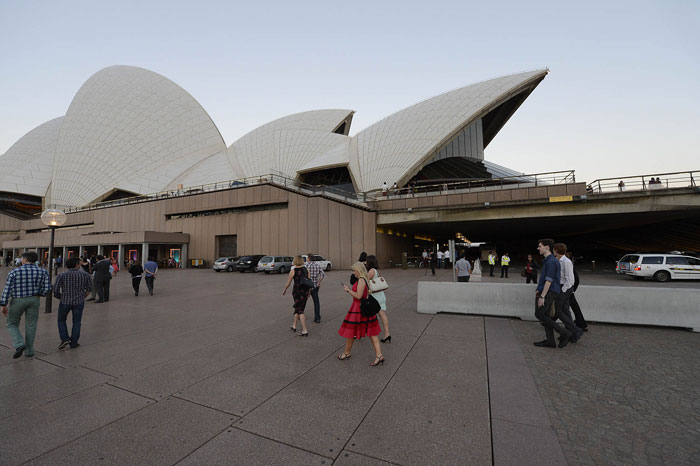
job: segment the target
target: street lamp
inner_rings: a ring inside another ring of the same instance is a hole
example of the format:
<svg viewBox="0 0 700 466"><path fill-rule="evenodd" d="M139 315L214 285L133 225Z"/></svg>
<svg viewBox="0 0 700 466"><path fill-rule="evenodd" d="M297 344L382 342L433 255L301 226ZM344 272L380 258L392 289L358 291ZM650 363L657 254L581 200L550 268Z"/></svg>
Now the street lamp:
<svg viewBox="0 0 700 466"><path fill-rule="evenodd" d="M49 278L50 284L52 283L53 273L53 265L52 267L55 233L55 229L63 225L66 221L66 215L63 211L56 209L47 209L41 214L41 219L44 224L49 227L51 233L50 240L48 265L49 271ZM48 292L50 293L46 296L45 313L52 313L52 292Z"/></svg>

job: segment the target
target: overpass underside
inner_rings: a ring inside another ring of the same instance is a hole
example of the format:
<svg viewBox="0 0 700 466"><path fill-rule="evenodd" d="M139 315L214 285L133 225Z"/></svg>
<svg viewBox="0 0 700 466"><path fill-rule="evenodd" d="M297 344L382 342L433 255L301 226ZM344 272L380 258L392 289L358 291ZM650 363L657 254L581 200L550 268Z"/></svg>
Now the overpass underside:
<svg viewBox="0 0 700 466"><path fill-rule="evenodd" d="M662 251L667 250L700 251L700 193L697 189L687 188L652 192L629 192L609 194L562 196L528 200L455 205L431 206L379 210L377 221L380 230L412 236L427 237L439 242L455 238L456 233L460 233L473 242L486 242L502 249L531 251L537 239L547 237L567 243L571 249L590 255L597 253L616 253L628 251Z"/></svg>

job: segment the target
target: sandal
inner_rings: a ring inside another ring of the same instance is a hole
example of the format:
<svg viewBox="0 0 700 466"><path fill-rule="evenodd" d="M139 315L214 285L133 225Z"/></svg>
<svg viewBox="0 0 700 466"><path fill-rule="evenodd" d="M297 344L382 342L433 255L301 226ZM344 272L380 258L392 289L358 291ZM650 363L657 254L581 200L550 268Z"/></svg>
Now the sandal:
<svg viewBox="0 0 700 466"><path fill-rule="evenodd" d="M292 326L290 326L290 329L294 332L296 332L296 327Z"/></svg>
<svg viewBox="0 0 700 466"><path fill-rule="evenodd" d="M338 359L341 360L346 360L350 358L351 356L351 354L342 353L342 355L338 355Z"/></svg>
<svg viewBox="0 0 700 466"><path fill-rule="evenodd" d="M376 366L381 364L383 367L384 359L383 355L381 355L376 357L374 362L369 365L372 366Z"/></svg>
<svg viewBox="0 0 700 466"><path fill-rule="evenodd" d="M301 337L307 337L309 334L307 330L306 332L302 332L298 335Z"/></svg>

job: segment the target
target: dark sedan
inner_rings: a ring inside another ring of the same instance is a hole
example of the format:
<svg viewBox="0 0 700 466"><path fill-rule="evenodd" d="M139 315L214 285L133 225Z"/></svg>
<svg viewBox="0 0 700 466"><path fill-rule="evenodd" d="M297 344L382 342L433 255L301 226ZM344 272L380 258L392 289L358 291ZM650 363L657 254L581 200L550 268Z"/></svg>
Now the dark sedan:
<svg viewBox="0 0 700 466"><path fill-rule="evenodd" d="M251 255L247 256L242 256L236 264L236 269L242 273L248 270L255 272L257 271L257 267L259 260L265 256L263 255Z"/></svg>

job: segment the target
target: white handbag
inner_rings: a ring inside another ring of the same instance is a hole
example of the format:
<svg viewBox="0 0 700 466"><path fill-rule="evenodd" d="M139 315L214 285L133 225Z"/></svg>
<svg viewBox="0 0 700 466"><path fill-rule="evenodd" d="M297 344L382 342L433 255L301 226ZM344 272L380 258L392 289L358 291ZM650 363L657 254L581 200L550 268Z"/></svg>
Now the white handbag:
<svg viewBox="0 0 700 466"><path fill-rule="evenodd" d="M380 292L386 290L389 286L384 277L379 276L379 272L375 270L375 274L374 278L369 280L369 288L372 293Z"/></svg>

